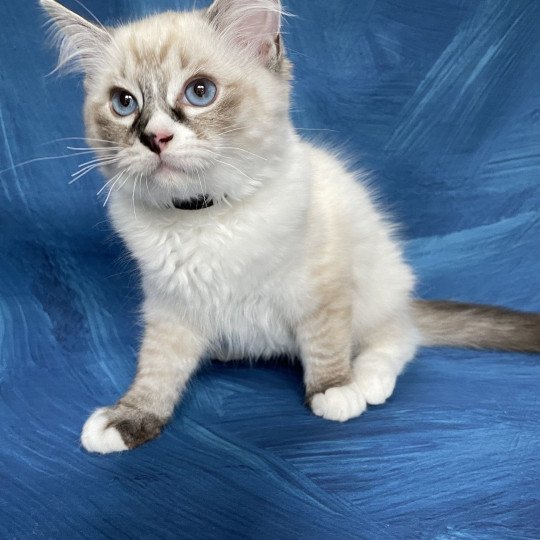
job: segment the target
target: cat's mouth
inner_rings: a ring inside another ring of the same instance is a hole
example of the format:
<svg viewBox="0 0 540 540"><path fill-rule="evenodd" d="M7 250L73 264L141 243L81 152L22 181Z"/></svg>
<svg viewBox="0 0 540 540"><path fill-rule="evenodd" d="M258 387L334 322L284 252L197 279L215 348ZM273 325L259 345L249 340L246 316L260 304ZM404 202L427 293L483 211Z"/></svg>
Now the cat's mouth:
<svg viewBox="0 0 540 540"><path fill-rule="evenodd" d="M171 159L164 156L159 156L157 160L156 167L153 173L174 174L185 174L188 172L188 168L184 162L184 160L181 161L177 159Z"/></svg>
<svg viewBox="0 0 540 540"><path fill-rule="evenodd" d="M183 166L176 163L172 164L162 160L161 159L155 170L155 173L174 174L187 174L187 169Z"/></svg>
<svg viewBox="0 0 540 540"><path fill-rule="evenodd" d="M178 156L162 154L163 155L158 156L156 164L155 173L172 174L182 174L187 175L196 173L201 171L208 167L207 162L198 156Z"/></svg>

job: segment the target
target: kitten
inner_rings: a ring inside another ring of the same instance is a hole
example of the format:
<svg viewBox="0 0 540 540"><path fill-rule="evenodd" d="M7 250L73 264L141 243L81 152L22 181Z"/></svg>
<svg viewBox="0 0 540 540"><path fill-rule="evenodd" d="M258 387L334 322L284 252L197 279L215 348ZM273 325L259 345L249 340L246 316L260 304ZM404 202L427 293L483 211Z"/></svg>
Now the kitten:
<svg viewBox="0 0 540 540"><path fill-rule="evenodd" d="M85 118L88 142L100 157L110 190L110 218L140 267L145 298L143 309L145 328L136 377L128 391L115 405L94 411L84 426L81 439L87 451L105 453L133 448L157 436L173 414L173 410L204 355L220 358L263 357L284 354L302 359L307 402L316 415L340 422L360 415L368 405L383 404L392 393L398 376L420 345L450 345L540 352L540 316L491 307L413 300L414 275L405 262L391 225L377 209L364 185L335 156L301 140L288 119L291 69L280 35L281 8L279 0L216 0L209 9L182 13L169 12L117 28L106 28L83 19L52 0L40 0L51 19L60 50L59 68L70 67L85 72Z"/></svg>

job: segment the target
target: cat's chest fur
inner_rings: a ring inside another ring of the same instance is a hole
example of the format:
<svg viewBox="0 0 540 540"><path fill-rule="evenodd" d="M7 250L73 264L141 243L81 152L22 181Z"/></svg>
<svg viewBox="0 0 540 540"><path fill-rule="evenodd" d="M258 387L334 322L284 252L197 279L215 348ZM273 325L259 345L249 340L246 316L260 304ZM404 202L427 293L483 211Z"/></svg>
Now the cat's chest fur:
<svg viewBox="0 0 540 540"><path fill-rule="evenodd" d="M258 205L258 201L250 201L250 205L235 212L221 211L219 207L197 211L159 211L139 209L135 212L124 199L111 204L111 215L115 226L138 263L141 270L147 303L158 306L199 329L209 341L211 354L223 357L268 356L278 353L296 353L292 321L298 318L298 309L307 309L309 301L302 246L303 226L302 204L293 211L285 206L268 208L268 204Z"/></svg>

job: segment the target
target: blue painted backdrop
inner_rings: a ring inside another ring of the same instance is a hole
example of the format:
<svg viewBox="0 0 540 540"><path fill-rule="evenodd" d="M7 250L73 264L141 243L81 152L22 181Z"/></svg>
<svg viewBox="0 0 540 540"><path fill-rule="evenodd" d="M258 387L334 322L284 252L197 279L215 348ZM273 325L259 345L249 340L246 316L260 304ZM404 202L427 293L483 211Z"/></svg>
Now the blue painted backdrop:
<svg viewBox="0 0 540 540"><path fill-rule="evenodd" d="M179 538L539 538L538 356L426 349L405 373L391 401L342 426L315 418L302 405L301 375L297 369L279 364L253 367L211 365L197 377L173 421L159 440L127 454L100 457L83 453L78 442L79 429L92 408L115 401L133 376L138 338L138 277L108 226L97 192L102 183L97 173L68 186L78 162L59 138L82 136L80 79L46 77L56 58L44 44L43 20L33 0L0 0L0 492L0 538ZM286 23L286 41L296 65L295 121L308 137L341 145L352 158L375 172L382 203L402 223L410 260L420 274L419 294L495 303L540 310L540 5L537 0L289 0L287 8L298 16ZM112 23L164 8L182 7L192 2L168 0L85 0L103 22ZM37 157L43 161L19 165Z"/></svg>

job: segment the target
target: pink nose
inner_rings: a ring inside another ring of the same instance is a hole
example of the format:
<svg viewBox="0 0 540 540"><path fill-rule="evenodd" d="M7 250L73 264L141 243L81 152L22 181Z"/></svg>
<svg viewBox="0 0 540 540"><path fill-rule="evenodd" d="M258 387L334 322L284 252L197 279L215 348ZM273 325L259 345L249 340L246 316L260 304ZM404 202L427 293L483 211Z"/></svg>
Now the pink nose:
<svg viewBox="0 0 540 540"><path fill-rule="evenodd" d="M160 151L163 151L167 145L173 138L173 134L166 132L159 132L154 135L155 144L159 147Z"/></svg>
<svg viewBox="0 0 540 540"><path fill-rule="evenodd" d="M154 153L159 154L165 149L167 145L173 138L173 134L166 132L159 132L155 134L151 133L142 133L140 136L140 141L146 146Z"/></svg>

